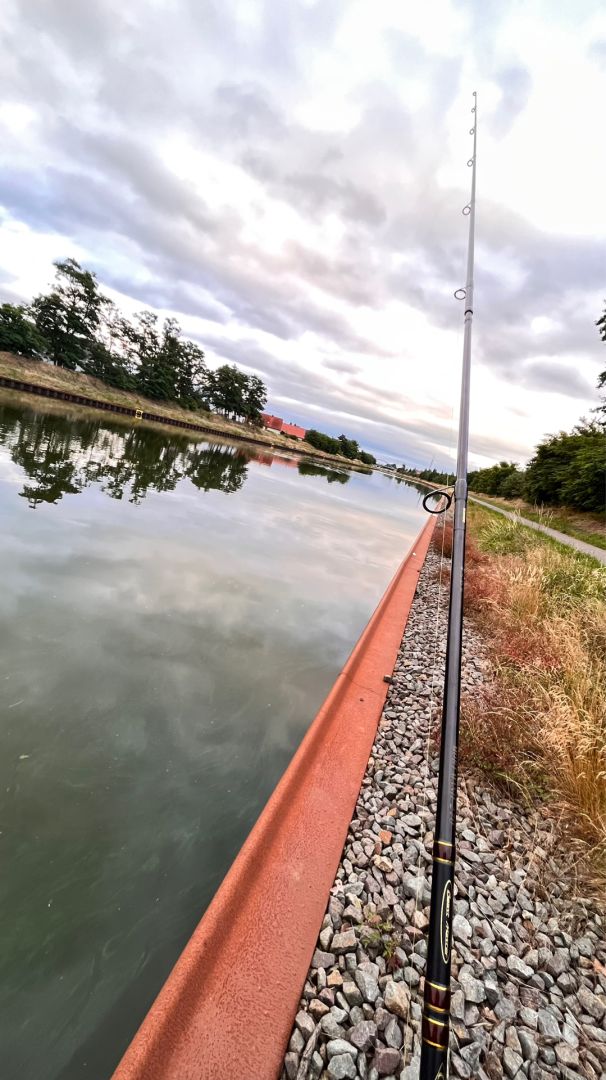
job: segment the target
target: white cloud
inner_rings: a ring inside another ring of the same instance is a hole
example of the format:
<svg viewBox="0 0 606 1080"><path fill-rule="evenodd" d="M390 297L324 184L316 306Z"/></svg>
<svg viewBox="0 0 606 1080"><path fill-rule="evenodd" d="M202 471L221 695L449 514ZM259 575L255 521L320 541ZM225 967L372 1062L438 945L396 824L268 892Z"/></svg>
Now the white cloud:
<svg viewBox="0 0 606 1080"><path fill-rule="evenodd" d="M50 11L41 0L8 9L2 59L3 104L0 108L0 279L5 298L28 297L48 284L54 259L71 253L92 267L129 312L148 304L180 318L186 330L206 344L210 363L232 358L261 373L270 386L270 404L295 418L348 432L393 457L421 461L450 454L452 408L457 405L463 310L451 297L465 275L466 219L459 214L468 196L472 88L479 91L478 226L471 448L474 462L505 456L524 458L545 431L569 426L596 403L593 388L604 353L594 326L604 294L603 219L606 155L594 104L606 98L606 70L599 51L606 40L606 20L599 4L537 1L509 6L472 0L383 0L291 0L279 5L259 0L231 0L212 7L187 0L135 0L125 8L113 0Z"/></svg>

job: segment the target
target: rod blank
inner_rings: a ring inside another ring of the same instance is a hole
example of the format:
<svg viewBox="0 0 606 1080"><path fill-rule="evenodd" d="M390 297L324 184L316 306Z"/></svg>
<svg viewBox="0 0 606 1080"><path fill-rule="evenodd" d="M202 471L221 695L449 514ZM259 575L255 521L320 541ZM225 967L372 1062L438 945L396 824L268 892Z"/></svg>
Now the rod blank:
<svg viewBox="0 0 606 1080"><path fill-rule="evenodd" d="M431 901L423 1011L420 1080L446 1080L448 1059L452 933L454 887L458 746L460 699L467 492L471 343L473 312L476 181L477 95L474 91L473 155L468 164L472 167L471 199L464 211L469 218L466 288L457 291L465 301L463 359L454 506L450 596L442 719L437 809L433 848Z"/></svg>

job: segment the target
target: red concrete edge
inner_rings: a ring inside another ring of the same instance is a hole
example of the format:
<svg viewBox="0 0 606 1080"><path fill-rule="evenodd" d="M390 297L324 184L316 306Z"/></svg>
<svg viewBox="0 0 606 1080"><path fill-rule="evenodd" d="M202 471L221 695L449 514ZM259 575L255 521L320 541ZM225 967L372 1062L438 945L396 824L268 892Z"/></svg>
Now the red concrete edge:
<svg viewBox="0 0 606 1080"><path fill-rule="evenodd" d="M394 577L324 703L118 1067L112 1080L273 1080L279 1075L284 1053L353 812L387 692L384 675L392 673L420 573L435 526L435 517L430 517Z"/></svg>

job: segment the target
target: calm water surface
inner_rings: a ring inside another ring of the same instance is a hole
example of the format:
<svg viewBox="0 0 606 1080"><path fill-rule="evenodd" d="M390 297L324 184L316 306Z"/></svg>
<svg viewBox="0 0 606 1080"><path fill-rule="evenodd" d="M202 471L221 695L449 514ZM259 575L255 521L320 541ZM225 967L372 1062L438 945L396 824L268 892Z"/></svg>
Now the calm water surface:
<svg viewBox="0 0 606 1080"><path fill-rule="evenodd" d="M343 474L228 444L192 441L156 430L65 417L15 405L0 399L1 708L0 1073L4 1080L102 1080L108 1078L287 763L424 518L417 490L381 475Z"/></svg>

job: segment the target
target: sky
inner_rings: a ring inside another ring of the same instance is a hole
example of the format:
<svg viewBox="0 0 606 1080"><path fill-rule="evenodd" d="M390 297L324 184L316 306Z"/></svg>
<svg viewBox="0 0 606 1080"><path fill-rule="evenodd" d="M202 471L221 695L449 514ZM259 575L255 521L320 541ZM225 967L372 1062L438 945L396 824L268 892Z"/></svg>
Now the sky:
<svg viewBox="0 0 606 1080"><path fill-rule="evenodd" d="M105 291L129 313L147 307L178 318L186 334L203 344L209 366L232 361L266 381L271 411L291 421L354 437L385 461L448 468L455 451L464 308L452 295L464 283L470 174L472 90L478 91L477 222L470 458L473 468L503 458L524 462L543 434L570 427L597 404L596 380L606 355L595 326L606 297L606 144L601 134L606 84L606 10L601 0L380 0L94 0L4 0L0 61L0 300L27 301L52 281L54 259L72 256L97 273Z"/></svg>

